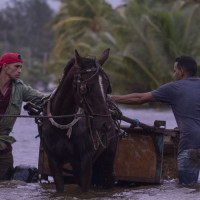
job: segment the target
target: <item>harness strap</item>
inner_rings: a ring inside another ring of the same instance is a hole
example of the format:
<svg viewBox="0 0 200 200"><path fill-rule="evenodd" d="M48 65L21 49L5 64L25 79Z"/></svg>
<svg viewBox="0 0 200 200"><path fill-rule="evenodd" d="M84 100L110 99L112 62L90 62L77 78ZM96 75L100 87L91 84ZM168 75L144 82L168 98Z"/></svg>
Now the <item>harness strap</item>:
<svg viewBox="0 0 200 200"><path fill-rule="evenodd" d="M98 148L99 146L99 142L95 139L97 138L94 138L92 129L91 125L91 121L89 120L91 120L88 116L87 120L89 129L90 135L93 145L95 152Z"/></svg>
<svg viewBox="0 0 200 200"><path fill-rule="evenodd" d="M74 118L72 122L68 124L64 125L59 124L54 120L52 115L50 111L50 102L48 99L47 110L47 116L48 116L50 121L52 125L58 128L63 130L68 129L69 129L67 133L67 136L70 138L72 130L73 125L77 123L81 118L81 117ZM83 109L79 107L79 108L76 114L81 114L83 113Z"/></svg>

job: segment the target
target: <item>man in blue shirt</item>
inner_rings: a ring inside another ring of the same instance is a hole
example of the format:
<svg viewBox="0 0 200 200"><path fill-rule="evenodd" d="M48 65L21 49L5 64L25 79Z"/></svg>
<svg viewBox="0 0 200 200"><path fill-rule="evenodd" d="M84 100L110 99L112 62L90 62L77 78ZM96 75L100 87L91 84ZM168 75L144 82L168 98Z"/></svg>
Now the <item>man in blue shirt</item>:
<svg viewBox="0 0 200 200"><path fill-rule="evenodd" d="M155 102L157 101L167 103L171 106L173 112L180 132L180 140L178 154L178 176L180 184L188 185L192 185L197 182L200 168L200 78L196 78L197 68L197 63L192 57L188 56L182 56L175 59L174 68L174 77L175 81L165 84L161 86L157 89L153 91L145 93L135 93L124 95L114 95L110 97L117 103L128 104L140 104L148 102Z"/></svg>

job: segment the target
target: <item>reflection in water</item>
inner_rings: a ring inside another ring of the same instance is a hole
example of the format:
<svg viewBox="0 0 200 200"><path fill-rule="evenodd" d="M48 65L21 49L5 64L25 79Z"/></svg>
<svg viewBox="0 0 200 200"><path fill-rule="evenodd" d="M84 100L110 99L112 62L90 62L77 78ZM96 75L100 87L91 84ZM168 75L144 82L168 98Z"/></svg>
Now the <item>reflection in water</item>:
<svg viewBox="0 0 200 200"><path fill-rule="evenodd" d="M108 191L104 190L92 190L88 193L82 193L77 185L65 185L65 190L63 194L59 194L55 193L55 185L51 183L26 183L18 181L10 181L0 182L0 200L62 200L82 199L103 200L113 200L111 199L119 200L124 199L129 200L170 200L174 199L179 200L196 200L200 199L200 190L198 185L194 188L179 187L175 180L170 181L166 181L161 185L155 185L138 187L126 186L116 186L111 190ZM13 151L15 163L15 166L20 165L31 165L37 167L39 150L39 138L35 139L35 137L37 134L37 128L35 123L33 119L23 119L19 118L15 126L13 132L13 136L18 140L13 146ZM122 109L124 115L128 117L135 118L139 119L142 122L151 125L153 125L154 120L163 120L167 122L167 128L172 128L176 127L176 124L173 115L171 111L161 111L150 109L140 110Z"/></svg>

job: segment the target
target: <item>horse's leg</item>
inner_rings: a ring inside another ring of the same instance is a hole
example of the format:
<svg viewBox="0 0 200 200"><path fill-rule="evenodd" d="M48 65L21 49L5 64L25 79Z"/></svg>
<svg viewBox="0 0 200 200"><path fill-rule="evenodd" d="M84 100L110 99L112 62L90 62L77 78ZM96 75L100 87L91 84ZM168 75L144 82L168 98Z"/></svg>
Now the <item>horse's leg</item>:
<svg viewBox="0 0 200 200"><path fill-rule="evenodd" d="M110 143L108 147L100 156L96 161L94 165L93 172L93 184L97 186L98 187L109 188L113 187L114 183L114 177L113 173L114 169L114 162L116 151L117 142L115 138L110 142Z"/></svg>
<svg viewBox="0 0 200 200"><path fill-rule="evenodd" d="M88 192L90 188L91 184L92 170L92 159L90 155L90 154L87 153L85 154L81 157L81 165L80 182L81 188L83 192Z"/></svg>
<svg viewBox="0 0 200 200"><path fill-rule="evenodd" d="M58 164L57 164L55 160L51 159L49 159L49 165L52 175L53 176L56 187L56 191L59 192L63 192L64 190L64 182L62 172L62 166L61 166Z"/></svg>
<svg viewBox="0 0 200 200"><path fill-rule="evenodd" d="M74 175L76 180L78 184L81 188L82 191L85 192L89 191L91 183L92 171L92 160L88 153L84 153L86 154L81 155L81 160L77 161L71 163L72 165Z"/></svg>
<svg viewBox="0 0 200 200"><path fill-rule="evenodd" d="M80 167L81 169L80 165L80 161L74 161L71 163L73 170L73 174L75 178L76 183L80 186L81 186L81 183L80 176L81 178L80 173Z"/></svg>

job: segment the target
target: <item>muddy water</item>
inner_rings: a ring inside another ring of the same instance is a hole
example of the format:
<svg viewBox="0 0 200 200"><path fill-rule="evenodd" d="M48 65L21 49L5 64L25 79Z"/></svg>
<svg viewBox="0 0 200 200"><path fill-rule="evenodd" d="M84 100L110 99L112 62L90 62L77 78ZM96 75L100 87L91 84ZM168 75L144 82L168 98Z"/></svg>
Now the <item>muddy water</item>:
<svg viewBox="0 0 200 200"><path fill-rule="evenodd" d="M86 194L81 193L80 188L76 185L66 185L64 193L60 194L55 193L55 187L50 178L50 183L45 182L41 183L30 183L30 184L18 181L10 181L0 182L0 200L55 200L87 199L98 200L110 200L114 199L119 200L124 199L129 200L200 200L200 185L197 184L194 188L181 187L177 184L177 180L165 181L160 185L155 185L135 187L131 186L115 186L111 191L99 190L91 190L91 192ZM18 119L15 126L12 135L18 140L13 146L13 151L15 163L15 166L23 164L37 167L38 159L39 139L34 139L38 131L33 119ZM126 116L139 119L141 122L153 125L154 120L163 120L167 122L167 128L174 128L176 125L173 115L171 111L162 111L150 109L146 110L135 110L122 108L124 116Z"/></svg>
<svg viewBox="0 0 200 200"><path fill-rule="evenodd" d="M136 187L138 188L132 187L115 187L110 191L91 191L86 194L81 192L77 185L66 185L64 193L60 194L55 193L53 184L28 184L21 182L9 181L11 182L4 182L0 184L0 199L3 200L64 200L75 200L80 199L103 200L123 200L121 199L130 200L200 200L200 190L198 185L194 188L190 188L178 187L175 181L169 182L165 182L161 185L157 186L150 186Z"/></svg>

